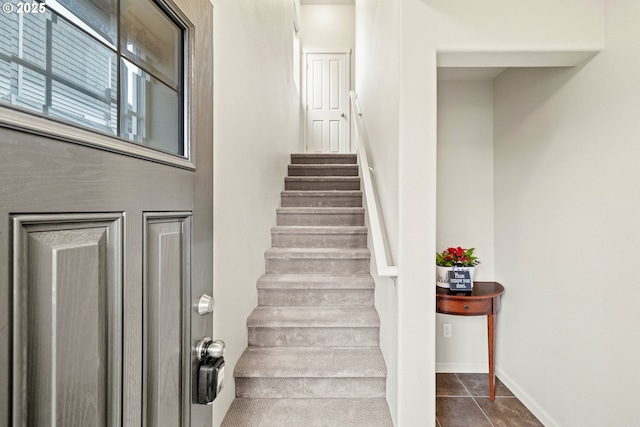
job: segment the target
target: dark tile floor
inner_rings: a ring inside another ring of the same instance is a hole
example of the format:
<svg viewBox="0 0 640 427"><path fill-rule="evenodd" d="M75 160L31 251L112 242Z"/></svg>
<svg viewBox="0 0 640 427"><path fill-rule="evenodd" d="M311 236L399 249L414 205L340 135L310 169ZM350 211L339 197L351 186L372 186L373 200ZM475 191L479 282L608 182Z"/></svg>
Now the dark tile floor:
<svg viewBox="0 0 640 427"><path fill-rule="evenodd" d="M537 419L511 392L500 380L496 378L496 397L494 402L489 401L488 384L488 373L443 373L436 376L436 427L544 427Z"/></svg>

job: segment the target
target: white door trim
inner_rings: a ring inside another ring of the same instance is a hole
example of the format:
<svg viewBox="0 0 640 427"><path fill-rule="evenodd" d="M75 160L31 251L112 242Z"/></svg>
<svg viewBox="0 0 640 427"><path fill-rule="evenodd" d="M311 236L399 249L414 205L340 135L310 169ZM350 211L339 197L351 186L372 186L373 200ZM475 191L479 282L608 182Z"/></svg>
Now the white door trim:
<svg viewBox="0 0 640 427"><path fill-rule="evenodd" d="M347 80L346 95L348 100L351 87L351 62L352 48L304 48L302 51L302 78L301 103L303 123L302 128L302 139L300 149L302 153L307 152L307 111L308 107L307 102L307 54L345 54L347 58L346 64L347 70ZM351 142L351 109L347 108L345 113L348 124L347 127L347 131Z"/></svg>
<svg viewBox="0 0 640 427"><path fill-rule="evenodd" d="M353 53L351 48L304 48L303 50L303 54L312 53L319 53L336 54L340 53L349 54Z"/></svg>

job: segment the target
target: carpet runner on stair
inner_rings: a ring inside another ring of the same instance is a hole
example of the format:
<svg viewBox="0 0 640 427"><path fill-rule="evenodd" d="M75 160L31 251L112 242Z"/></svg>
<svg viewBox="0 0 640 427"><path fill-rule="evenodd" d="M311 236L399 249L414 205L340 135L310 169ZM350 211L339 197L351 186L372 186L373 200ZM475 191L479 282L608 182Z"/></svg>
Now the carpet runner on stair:
<svg viewBox="0 0 640 427"><path fill-rule="evenodd" d="M258 306L247 319L249 345L235 366L236 397L222 423L222 427L342 427L350 426L373 427L393 427L386 397L386 368L379 346L380 321L374 306L374 282L370 274L370 261L356 156L349 154L293 154L277 214L277 226L272 229L272 247L265 252L265 274L257 280Z"/></svg>

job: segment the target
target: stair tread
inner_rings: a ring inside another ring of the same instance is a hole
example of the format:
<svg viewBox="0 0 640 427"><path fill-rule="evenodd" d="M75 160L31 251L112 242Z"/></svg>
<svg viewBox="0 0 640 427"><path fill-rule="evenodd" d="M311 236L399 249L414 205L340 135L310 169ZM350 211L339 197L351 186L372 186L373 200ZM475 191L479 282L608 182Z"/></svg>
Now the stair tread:
<svg viewBox="0 0 640 427"><path fill-rule="evenodd" d="M288 176L301 176L299 175L308 176L358 176L359 172L359 165L351 163L295 163L288 166Z"/></svg>
<svg viewBox="0 0 640 427"><path fill-rule="evenodd" d="M247 322L247 327L283 327L298 328L373 327L380 327L380 321L377 311L373 306L257 306L249 316Z"/></svg>
<svg viewBox="0 0 640 427"><path fill-rule="evenodd" d="M319 274L265 274L258 279L257 284L257 289L374 289L375 283L370 274L341 275Z"/></svg>
<svg viewBox="0 0 640 427"><path fill-rule="evenodd" d="M282 258L286 259L293 258L318 259L361 259L370 258L371 254L369 248L280 248L272 247L265 251L265 258Z"/></svg>
<svg viewBox="0 0 640 427"><path fill-rule="evenodd" d="M305 197L314 196L318 197L322 196L341 197L357 197L362 195L362 190L283 190L281 193L282 196L303 196Z"/></svg>
<svg viewBox="0 0 640 427"><path fill-rule="evenodd" d="M251 377L324 378L382 378L386 377L386 366L380 349L376 347L248 347L237 362L234 371L234 377Z"/></svg>
<svg viewBox="0 0 640 427"><path fill-rule="evenodd" d="M340 168L344 167L349 168L357 168L360 166L355 163L292 163L288 166L296 168L316 168L323 169L335 167L340 167Z"/></svg>
<svg viewBox="0 0 640 427"><path fill-rule="evenodd" d="M285 190L305 191L319 191L324 190L328 191L347 190L355 191L361 189L360 177L356 175L340 175L324 174L326 175L316 174L306 175L294 174L293 176L285 177L284 183L285 185Z"/></svg>
<svg viewBox="0 0 640 427"><path fill-rule="evenodd" d="M318 214L316 213L325 214L363 214L365 211L364 207L278 207L276 210L277 213L300 214Z"/></svg>
<svg viewBox="0 0 640 427"><path fill-rule="evenodd" d="M272 234L317 234L321 235L342 234L367 234L368 230L367 227L361 226L276 226L271 229Z"/></svg>
<svg viewBox="0 0 640 427"><path fill-rule="evenodd" d="M288 177L285 177L285 181L359 181L361 177L357 176L292 176Z"/></svg>
<svg viewBox="0 0 640 427"><path fill-rule="evenodd" d="M313 427L351 427L356 426L379 427L392 427L393 424L386 398L325 398L321 399L311 398L283 398L279 399L257 398L237 398L230 407L221 427L298 427L302 426Z"/></svg>
<svg viewBox="0 0 640 427"><path fill-rule="evenodd" d="M329 157L338 158L355 158L357 154L353 153L292 153L290 158L303 157L312 158L316 158L320 157L321 158L326 157L331 158Z"/></svg>

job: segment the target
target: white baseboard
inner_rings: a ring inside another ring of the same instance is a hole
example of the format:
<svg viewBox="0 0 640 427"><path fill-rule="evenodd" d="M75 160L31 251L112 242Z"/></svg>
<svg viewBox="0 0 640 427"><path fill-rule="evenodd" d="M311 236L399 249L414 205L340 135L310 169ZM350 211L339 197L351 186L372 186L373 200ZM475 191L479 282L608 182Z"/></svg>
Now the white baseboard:
<svg viewBox="0 0 640 427"><path fill-rule="evenodd" d="M485 363L436 363L436 373L488 373L488 365Z"/></svg>
<svg viewBox="0 0 640 427"><path fill-rule="evenodd" d="M559 423L554 420L547 412L506 373L499 368L496 368L496 374L499 378L511 391L538 419L545 427L561 427Z"/></svg>

